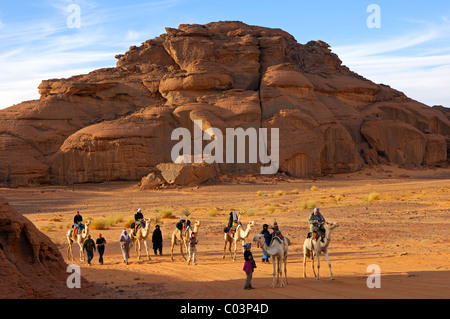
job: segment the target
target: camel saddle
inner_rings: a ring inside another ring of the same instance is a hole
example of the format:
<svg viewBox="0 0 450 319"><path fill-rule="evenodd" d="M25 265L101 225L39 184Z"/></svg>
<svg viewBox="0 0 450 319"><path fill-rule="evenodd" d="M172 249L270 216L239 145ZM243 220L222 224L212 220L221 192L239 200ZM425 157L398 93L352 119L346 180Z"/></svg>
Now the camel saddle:
<svg viewBox="0 0 450 319"><path fill-rule="evenodd" d="M239 225L238 221L237 220L233 221L233 222L230 229L229 230L230 234L234 235Z"/></svg>
<svg viewBox="0 0 450 319"><path fill-rule="evenodd" d="M269 246L271 246L274 240L277 240L281 245L284 241L284 237L281 233L280 231L273 233L272 239Z"/></svg>
<svg viewBox="0 0 450 319"><path fill-rule="evenodd" d="M319 238L319 236L317 232L310 232L307 234L307 238L311 238L313 240L318 240L322 238Z"/></svg>

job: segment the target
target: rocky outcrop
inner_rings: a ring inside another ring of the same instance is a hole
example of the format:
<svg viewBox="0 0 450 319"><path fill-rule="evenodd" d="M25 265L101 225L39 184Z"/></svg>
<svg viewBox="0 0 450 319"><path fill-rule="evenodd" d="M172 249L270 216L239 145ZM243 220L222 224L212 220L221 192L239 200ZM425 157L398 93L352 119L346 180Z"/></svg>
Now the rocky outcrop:
<svg viewBox="0 0 450 319"><path fill-rule="evenodd" d="M26 102L0 111L0 185L15 186L50 182L59 184L124 180L139 180L155 170L158 163L172 163L171 150L177 142L170 139L173 129L183 127L194 133L193 121L202 120L202 131L215 127L225 134L226 128L279 128L279 170L291 176L306 177L355 171L366 165L390 163L408 167L428 165L445 165L449 161L450 121L440 108L430 108L385 85L378 85L356 74L343 65L325 42L317 41L300 44L289 34L281 30L247 25L241 22L230 21L198 25L180 25L177 29L167 28L166 33L118 56L117 66L66 79L43 81L39 88L41 100ZM218 163L219 173L258 173L260 164Z"/></svg>
<svg viewBox="0 0 450 319"><path fill-rule="evenodd" d="M81 288L72 290L67 287L66 280L71 273L66 272L68 266L64 261L56 245L46 236L42 233L26 218L13 209L4 198L0 197L0 299L35 299L81 298L98 293L102 290L83 279L81 280Z"/></svg>

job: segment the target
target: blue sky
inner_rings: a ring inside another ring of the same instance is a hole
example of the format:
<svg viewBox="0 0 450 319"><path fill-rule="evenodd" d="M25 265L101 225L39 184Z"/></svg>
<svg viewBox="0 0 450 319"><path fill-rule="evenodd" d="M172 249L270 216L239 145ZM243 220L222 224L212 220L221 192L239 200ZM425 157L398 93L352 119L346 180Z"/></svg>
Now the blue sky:
<svg viewBox="0 0 450 319"><path fill-rule="evenodd" d="M84 74L97 68L114 66L116 62L114 55L124 53L132 45L138 45L165 32L165 27L175 27L183 23L194 23L203 24L215 21L238 20L249 24L283 29L291 34L302 44L312 40L322 40L330 44L332 49L350 69L375 82L386 84L425 104L450 106L450 0L421 1L415 0L352 0L290 1L242 0L238 1L170 0L143 1L93 0L24 0L12 1L0 0L0 109L23 101L39 98L37 87L42 80ZM369 28L366 21L373 12L366 12L369 4L376 4L380 9L380 28ZM80 8L80 28L69 28L68 19L73 12L67 10L72 3Z"/></svg>

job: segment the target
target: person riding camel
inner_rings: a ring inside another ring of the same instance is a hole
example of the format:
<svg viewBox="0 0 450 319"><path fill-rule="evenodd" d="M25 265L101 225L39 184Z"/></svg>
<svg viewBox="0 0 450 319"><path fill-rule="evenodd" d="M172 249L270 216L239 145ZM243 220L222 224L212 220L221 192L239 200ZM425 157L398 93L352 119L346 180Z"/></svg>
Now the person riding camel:
<svg viewBox="0 0 450 319"><path fill-rule="evenodd" d="M82 224L83 219L78 210L77 209L76 214L74 217L73 232L73 238L76 238L77 233L79 232L81 233L85 227L84 224Z"/></svg>
<svg viewBox="0 0 450 319"><path fill-rule="evenodd" d="M321 237L321 241L324 242L325 230L323 225L325 224L325 219L320 212L320 208L316 207L313 212L310 216L308 220L308 221L310 225L310 230L312 234L317 233L317 237Z"/></svg>
<svg viewBox="0 0 450 319"><path fill-rule="evenodd" d="M190 220L187 219L187 215L186 218L183 215L182 217L181 215L180 220L176 225L176 226L181 232L182 237L184 237L187 232L189 228L191 223Z"/></svg>
<svg viewBox="0 0 450 319"><path fill-rule="evenodd" d="M273 231L271 235L271 236L272 241L275 237L277 237L281 240L283 240L283 237L276 221L274 221L274 223L273 228L272 226Z"/></svg>
<svg viewBox="0 0 450 319"><path fill-rule="evenodd" d="M135 214L134 216L135 222L134 229L134 233L136 234L139 227L145 227L145 223L141 208L139 208Z"/></svg>
<svg viewBox="0 0 450 319"><path fill-rule="evenodd" d="M234 209L230 212L229 216L230 215L227 227L224 228L224 232L227 233L231 230L232 230L233 235L239 225L238 218L238 217Z"/></svg>

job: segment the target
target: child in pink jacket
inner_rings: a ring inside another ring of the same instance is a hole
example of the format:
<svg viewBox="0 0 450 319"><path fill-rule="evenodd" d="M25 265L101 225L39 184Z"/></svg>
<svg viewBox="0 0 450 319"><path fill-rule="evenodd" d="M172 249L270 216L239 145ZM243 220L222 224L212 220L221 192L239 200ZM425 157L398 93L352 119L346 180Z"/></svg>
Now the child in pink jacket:
<svg viewBox="0 0 450 319"><path fill-rule="evenodd" d="M251 246L251 243L249 243L243 246L245 250L244 253L244 259L245 261L243 269L245 271L246 275L246 279L244 289L248 290L253 289L254 289L251 284L252 276L253 272L256 267L256 264L253 258L252 254L250 250Z"/></svg>

